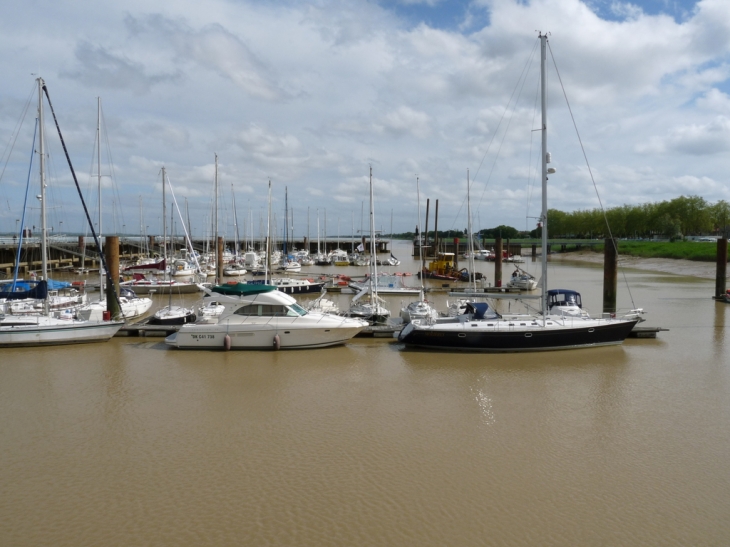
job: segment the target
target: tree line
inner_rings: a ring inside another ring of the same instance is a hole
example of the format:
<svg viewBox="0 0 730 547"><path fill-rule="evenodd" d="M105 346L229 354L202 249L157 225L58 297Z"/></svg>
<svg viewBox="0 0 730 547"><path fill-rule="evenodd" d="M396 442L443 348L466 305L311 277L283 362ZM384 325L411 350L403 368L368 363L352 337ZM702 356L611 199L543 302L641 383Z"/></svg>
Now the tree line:
<svg viewBox="0 0 730 547"><path fill-rule="evenodd" d="M548 226L550 238L562 238L591 239L608 237L641 239L659 237L675 240L688 236L710 235L723 236L730 236L730 204L723 199L713 204L698 196L681 196L672 200L638 205L623 205L603 210L597 209L566 212L554 209L548 209ZM538 225L533 231L521 231L509 226L502 225L492 228L479 230L478 236L483 239L493 239L499 236L504 239L541 238L541 229ZM465 237L466 231L438 231L438 239L452 239L456 237ZM398 238L412 238L418 235L417 231L392 235ZM428 231L428 239L433 240L437 234L432 230Z"/></svg>
<svg viewBox="0 0 730 547"><path fill-rule="evenodd" d="M649 238L660 236L673 240L688 236L709 235L727 235L730 221L730 204L723 200L713 204L698 196L681 196L672 200L638 205L625 205L606 209L605 214L599 209L588 210L569 213L556 210L548 210L548 227L550 237L581 238L601 238L609 236L608 224L612 236L620 238ZM539 229L532 231L539 235Z"/></svg>

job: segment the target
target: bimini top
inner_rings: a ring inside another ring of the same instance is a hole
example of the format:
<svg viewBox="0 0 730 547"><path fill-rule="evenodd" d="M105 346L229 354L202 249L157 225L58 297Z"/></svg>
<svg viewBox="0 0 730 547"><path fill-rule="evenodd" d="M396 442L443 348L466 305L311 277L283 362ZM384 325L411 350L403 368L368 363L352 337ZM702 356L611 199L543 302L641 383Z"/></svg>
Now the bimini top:
<svg viewBox="0 0 730 547"><path fill-rule="evenodd" d="M278 290L275 286L260 284L248 284L238 282L240 283L232 283L223 285L219 285L212 287L211 291L222 295L239 296L243 296L254 295Z"/></svg>
<svg viewBox="0 0 730 547"><path fill-rule="evenodd" d="M548 304L549 308L556 306L575 306L582 308L581 294L576 291L567 289L552 289L548 291Z"/></svg>

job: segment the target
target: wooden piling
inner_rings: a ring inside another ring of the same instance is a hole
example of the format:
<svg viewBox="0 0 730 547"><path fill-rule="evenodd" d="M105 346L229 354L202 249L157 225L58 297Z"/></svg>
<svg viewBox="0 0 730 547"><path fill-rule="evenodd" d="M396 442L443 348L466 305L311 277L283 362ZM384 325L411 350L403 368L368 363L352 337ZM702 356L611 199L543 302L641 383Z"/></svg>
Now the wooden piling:
<svg viewBox="0 0 730 547"><path fill-rule="evenodd" d="M216 282L220 283L223 277L222 273L223 267L223 254L224 240L222 236L218 236L217 240L216 251Z"/></svg>
<svg viewBox="0 0 730 547"><path fill-rule="evenodd" d="M429 215L430 199L427 199L426 209L425 224L424 232L421 236L424 238L423 243L423 247L427 249L425 253L429 254L428 238L427 237L428 233ZM431 256L435 256L435 250L431 252Z"/></svg>
<svg viewBox="0 0 730 547"><path fill-rule="evenodd" d="M121 314L121 307L118 299L119 291L119 256L120 242L118 236L106 236L104 248L107 272L106 279L106 305L111 317L117 319Z"/></svg>
<svg viewBox="0 0 730 547"><path fill-rule="evenodd" d="M723 298L727 288L726 283L728 252L728 241L726 237L717 239L716 266L716 279L715 298Z"/></svg>
<svg viewBox="0 0 730 547"><path fill-rule="evenodd" d="M434 256L438 249L438 243L439 239L438 232L438 210L439 200L437 199L435 203L435 207L434 230L435 234L434 241ZM458 248L457 251L458 253Z"/></svg>
<svg viewBox="0 0 730 547"><path fill-rule="evenodd" d="M618 260L617 241L607 237L604 242L604 275L603 298L603 313L616 313L617 290L618 272L617 266Z"/></svg>
<svg viewBox="0 0 730 547"><path fill-rule="evenodd" d="M531 255L534 261L535 258L536 260L537 254L537 244L535 244L533 243L531 247Z"/></svg>
<svg viewBox="0 0 730 547"><path fill-rule="evenodd" d="M502 287L502 275L503 253L503 241L501 236L497 236L495 239L495 244L494 248L495 256L495 287Z"/></svg>

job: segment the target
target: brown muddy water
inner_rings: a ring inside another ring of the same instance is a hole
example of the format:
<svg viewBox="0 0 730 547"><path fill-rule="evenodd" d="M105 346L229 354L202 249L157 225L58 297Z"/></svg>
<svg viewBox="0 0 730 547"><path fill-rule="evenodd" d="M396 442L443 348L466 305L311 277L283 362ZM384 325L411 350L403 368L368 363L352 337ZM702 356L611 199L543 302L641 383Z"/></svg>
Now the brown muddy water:
<svg viewBox="0 0 730 547"><path fill-rule="evenodd" d="M540 353L491 355L406 351L394 339L355 339L344 346L319 350L276 352L204 352L167 349L161 338L118 338L100 345L0 350L0 546L270 545L279 546L527 546L654 545L711 546L730 545L730 360L728 324L730 306L712 301L714 280L635 270L626 271L635 305L647 309L645 325L669 328L654 340L631 339L616 347ZM600 312L602 267L561 262L551 265L551 286L579 289L590 310ZM631 298L619 281L619 307L631 308ZM431 298L443 306L447 296L433 293ZM389 300L396 311L401 300Z"/></svg>

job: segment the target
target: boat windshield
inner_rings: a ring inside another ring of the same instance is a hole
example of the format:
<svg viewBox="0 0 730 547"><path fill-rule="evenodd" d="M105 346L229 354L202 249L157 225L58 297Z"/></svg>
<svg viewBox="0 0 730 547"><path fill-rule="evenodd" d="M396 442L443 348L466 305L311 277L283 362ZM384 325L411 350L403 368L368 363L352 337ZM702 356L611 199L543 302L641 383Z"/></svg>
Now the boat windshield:
<svg viewBox="0 0 730 547"><path fill-rule="evenodd" d="M303 308L299 305L295 303L288 306L288 310L289 310L287 314L289 316L303 316L307 314L307 310Z"/></svg>

